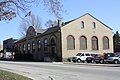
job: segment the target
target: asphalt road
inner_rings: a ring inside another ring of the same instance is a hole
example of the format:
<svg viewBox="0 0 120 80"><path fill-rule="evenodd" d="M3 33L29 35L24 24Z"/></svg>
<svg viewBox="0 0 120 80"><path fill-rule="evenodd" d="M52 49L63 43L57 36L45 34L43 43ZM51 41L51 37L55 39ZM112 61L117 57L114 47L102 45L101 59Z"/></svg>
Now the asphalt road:
<svg viewBox="0 0 120 80"><path fill-rule="evenodd" d="M71 64L55 63L49 63L33 62L12 62L4 61L0 61L0 69L9 71L20 74L26 76L27 76L35 80L120 80L120 67L111 66L97 65L98 66L94 65L78 64Z"/></svg>

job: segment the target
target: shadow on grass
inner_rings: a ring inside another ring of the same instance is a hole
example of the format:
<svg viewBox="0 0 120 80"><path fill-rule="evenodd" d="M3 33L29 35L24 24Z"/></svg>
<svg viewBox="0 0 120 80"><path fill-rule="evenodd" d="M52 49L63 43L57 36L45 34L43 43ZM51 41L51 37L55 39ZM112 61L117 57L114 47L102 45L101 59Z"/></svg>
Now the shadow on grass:
<svg viewBox="0 0 120 80"><path fill-rule="evenodd" d="M24 76L13 73L1 70L0 71L0 80L33 80L33 79L28 78Z"/></svg>

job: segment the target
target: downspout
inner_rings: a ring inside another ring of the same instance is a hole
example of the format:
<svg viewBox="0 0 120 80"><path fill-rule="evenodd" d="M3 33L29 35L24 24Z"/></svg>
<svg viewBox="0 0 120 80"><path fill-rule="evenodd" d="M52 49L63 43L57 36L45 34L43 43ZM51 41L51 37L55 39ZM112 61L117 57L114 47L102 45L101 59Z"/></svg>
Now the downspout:
<svg viewBox="0 0 120 80"><path fill-rule="evenodd" d="M61 30L62 24L61 26L61 22L62 21L58 20L58 24L60 36L60 62L62 62L62 39Z"/></svg>

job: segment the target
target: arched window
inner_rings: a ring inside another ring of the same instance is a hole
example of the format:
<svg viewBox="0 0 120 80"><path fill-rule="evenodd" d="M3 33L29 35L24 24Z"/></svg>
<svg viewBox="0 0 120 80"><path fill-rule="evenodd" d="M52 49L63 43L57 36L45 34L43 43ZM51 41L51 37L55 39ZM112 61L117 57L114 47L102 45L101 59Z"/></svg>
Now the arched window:
<svg viewBox="0 0 120 80"><path fill-rule="evenodd" d="M35 43L33 41L32 45L32 49L35 49Z"/></svg>
<svg viewBox="0 0 120 80"><path fill-rule="evenodd" d="M92 36L92 50L98 50L98 38L94 36L93 38Z"/></svg>
<svg viewBox="0 0 120 80"><path fill-rule="evenodd" d="M97 28L96 27L96 23L94 21L93 23L93 29Z"/></svg>
<svg viewBox="0 0 120 80"><path fill-rule="evenodd" d="M86 50L87 48L87 40L85 36L81 36L80 39L80 50Z"/></svg>
<svg viewBox="0 0 120 80"><path fill-rule="evenodd" d="M35 52L35 42L33 42L32 45L32 52Z"/></svg>
<svg viewBox="0 0 120 80"><path fill-rule="evenodd" d="M23 48L24 52L26 49L26 45L24 43Z"/></svg>
<svg viewBox="0 0 120 80"><path fill-rule="evenodd" d="M41 49L41 41L39 39L38 44L38 51L42 50Z"/></svg>
<svg viewBox="0 0 120 80"><path fill-rule="evenodd" d="M109 49L109 41L108 37L104 36L103 39L103 47L104 51L105 49Z"/></svg>
<svg viewBox="0 0 120 80"><path fill-rule="evenodd" d="M81 29L85 28L84 27L84 23L85 22L81 21Z"/></svg>
<svg viewBox="0 0 120 80"><path fill-rule="evenodd" d="M21 51L21 43L19 46L19 51Z"/></svg>
<svg viewBox="0 0 120 80"><path fill-rule="evenodd" d="M69 35L67 38L67 50L74 50L75 48L75 40L73 36Z"/></svg>
<svg viewBox="0 0 120 80"><path fill-rule="evenodd" d="M51 41L51 46L55 45L56 43L54 38L52 38Z"/></svg>
<svg viewBox="0 0 120 80"><path fill-rule="evenodd" d="M30 44L28 42L27 47L27 49L30 50Z"/></svg>
<svg viewBox="0 0 120 80"><path fill-rule="evenodd" d="M44 51L47 51L49 49L47 48L48 40L47 39L44 39Z"/></svg>

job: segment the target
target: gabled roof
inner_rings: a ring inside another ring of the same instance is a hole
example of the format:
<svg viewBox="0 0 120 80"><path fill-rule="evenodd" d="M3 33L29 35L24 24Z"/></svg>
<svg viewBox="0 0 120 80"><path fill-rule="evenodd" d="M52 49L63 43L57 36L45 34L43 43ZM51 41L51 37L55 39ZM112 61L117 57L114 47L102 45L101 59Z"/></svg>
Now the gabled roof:
<svg viewBox="0 0 120 80"><path fill-rule="evenodd" d="M105 26L111 30L114 30L108 26L101 21L96 18L89 13L87 13L75 19L65 22L64 25L66 25L78 19L84 17L82 16L89 15L90 16Z"/></svg>
<svg viewBox="0 0 120 80"><path fill-rule="evenodd" d="M61 29L60 28L59 26L58 28L58 24L57 26L51 27L47 29L46 30L46 31L41 34L36 35L38 36L45 35L55 32L56 32Z"/></svg>

